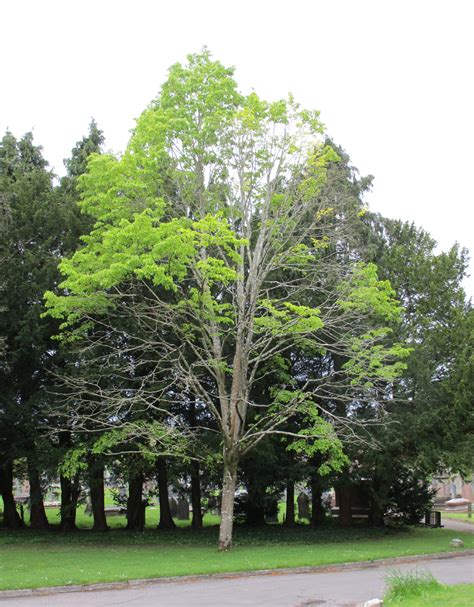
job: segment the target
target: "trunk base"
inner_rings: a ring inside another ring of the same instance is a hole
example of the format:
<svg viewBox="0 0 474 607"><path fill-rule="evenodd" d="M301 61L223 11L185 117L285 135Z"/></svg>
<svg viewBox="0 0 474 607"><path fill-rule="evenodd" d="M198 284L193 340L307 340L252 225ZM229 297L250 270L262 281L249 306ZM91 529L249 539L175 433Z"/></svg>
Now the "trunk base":
<svg viewBox="0 0 474 607"><path fill-rule="evenodd" d="M235 494L237 479L237 458L226 458L224 455L224 465L223 484L221 504L221 520L219 534L219 551L228 551L232 546L233 521Z"/></svg>
<svg viewBox="0 0 474 607"><path fill-rule="evenodd" d="M157 461L158 485L160 512L160 517L157 529L172 529L176 528L172 515L169 501L167 467L166 461L163 457L159 457Z"/></svg>

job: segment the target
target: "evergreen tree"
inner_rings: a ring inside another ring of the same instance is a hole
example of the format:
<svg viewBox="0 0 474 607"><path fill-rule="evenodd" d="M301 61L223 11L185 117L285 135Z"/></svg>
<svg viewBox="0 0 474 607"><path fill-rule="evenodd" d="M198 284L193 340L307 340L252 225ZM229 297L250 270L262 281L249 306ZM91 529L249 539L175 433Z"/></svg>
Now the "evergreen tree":
<svg viewBox="0 0 474 607"><path fill-rule="evenodd" d="M474 390L473 327L473 312L462 288L462 282L467 266L467 252L454 245L448 252L435 253L436 243L424 230L405 222L368 215L369 227L366 254L377 263L381 276L391 281L404 308L403 322L396 328L397 338L408 341L412 348L407 365L387 410L389 423L380 428L376 433L379 449L369 450L359 460L363 462L361 473L365 478L371 478L371 488L374 520L380 522L386 511L399 512L396 495L400 493L401 480L412 487L411 500L415 504L418 487L421 502L425 499L425 507L429 506L429 493L425 490L432 475L448 469L454 472L468 473L472 468L473 429L471 411ZM398 512L412 522L422 511L421 504L416 514Z"/></svg>
<svg viewBox="0 0 474 607"><path fill-rule="evenodd" d="M89 136L78 143L68 164L68 175L57 188L53 188L53 175L48 169L40 147L35 145L30 132L18 141L7 131L0 145L0 258L2 282L0 286L0 334L3 338L4 350L0 365L1 382L4 387L0 396L0 453L5 466L10 469L5 478L11 477L11 467L15 458L26 457L31 491L31 525L38 528L47 526L42 497L41 478L42 468L51 465L46 435L50 431L53 421L48 414L52 398L49 388L53 378L51 371L61 357L57 342L51 338L58 332L57 321L42 317L44 289L54 288L59 281L58 262L64 254L69 254L77 248L79 235L85 232L86 224L77 207L76 179L80 171L86 169L85 154L91 151L98 152L102 135L93 121ZM15 526L15 521L6 517L5 524Z"/></svg>
<svg viewBox="0 0 474 607"><path fill-rule="evenodd" d="M45 527L47 523L42 502L37 466L36 442L39 428L44 422L42 415L46 399L44 388L51 357L51 337L57 328L55 322L40 317L42 310L41 293L47 285L55 284L58 258L53 253L57 249L56 230L58 217L53 205L52 175L48 170L40 148L34 144L30 132L18 141L8 131L0 144L0 194L2 201L0 257L2 281L0 296L3 312L0 318L0 334L4 337L5 350L1 372L1 382L4 387L0 396L0 447L4 468L8 469L5 476L10 478L13 460L19 456L28 458L32 496L31 522L34 527ZM5 512L4 525L19 526L13 514Z"/></svg>

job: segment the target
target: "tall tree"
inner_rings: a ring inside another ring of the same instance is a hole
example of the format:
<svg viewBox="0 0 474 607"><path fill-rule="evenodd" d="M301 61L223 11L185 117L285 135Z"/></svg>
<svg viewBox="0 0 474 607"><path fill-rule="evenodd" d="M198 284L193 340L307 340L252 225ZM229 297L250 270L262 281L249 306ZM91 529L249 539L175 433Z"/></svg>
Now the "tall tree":
<svg viewBox="0 0 474 607"><path fill-rule="evenodd" d="M54 288L59 281L58 262L62 255L75 251L79 235L86 230L76 204L78 194L73 192L75 180L83 162L84 148L98 152L101 139L95 123L92 123L90 138L85 138L70 162L70 171L59 188L53 189L53 178L42 155L41 147L35 145L31 133L18 140L9 132L4 137L0 146L0 256L2 283L0 287L0 333L4 340L4 356L0 365L0 375L4 388L0 397L0 450L7 463L16 457L27 457L31 493L31 526L39 528L47 527L47 521L43 505L41 486L43 459L45 426L51 426L47 411L52 397L47 391L52 379L50 373L53 363L58 357L57 343L52 338L58 331L57 321L41 316L43 310L42 295L45 289Z"/></svg>
<svg viewBox="0 0 474 607"><path fill-rule="evenodd" d="M362 464L361 476L372 479L373 519L381 522L388 509L397 510L394 488L399 490L401 478L413 487L412 501L415 502L416 488L420 487L420 497L426 500L430 497L423 487L432 475L445 469L467 473L472 467L473 430L471 412L474 385L473 334L473 312L462 288L462 282L467 266L467 252L454 245L448 252L436 252L436 243L427 232L409 223L368 214L365 218L369 227L366 243L366 256L377 263L381 276L390 280L404 308L403 321L395 329L398 339L409 341L412 351L387 413L390 423L378 429L376 444L383 447L375 450L369 449L356 456Z"/></svg>
<svg viewBox="0 0 474 607"><path fill-rule="evenodd" d="M387 320L395 320L400 312L388 283L378 281L375 266L337 260L332 253L345 230L345 219L318 197L326 177L326 164L337 156L321 139L322 128L317 112L302 110L292 98L273 103L264 102L254 93L246 97L239 94L231 72L205 52L189 57L189 65L174 64L159 96L139 118L128 148L120 160L108 155L91 158L88 173L82 177L82 209L94 217L95 224L82 249L60 264L67 294L46 294L51 316L63 319L72 339L87 339L93 327L94 340L105 344L119 334L120 318L133 319L122 336L121 361L141 385L108 395L112 403L129 408L134 400L157 408L188 391L206 406L215 419L222 439L223 479L219 545L222 550L231 547L234 498L239 460L269 434L283 432L282 425L295 413L304 415L306 426L297 438L318 437L316 448L338 451L338 442L331 425L323 417L326 395L341 381L347 381L347 388L358 386L358 399L364 399L361 387L372 388L379 380L390 381L400 372L406 349L388 342ZM344 374L289 376L273 387L270 403L253 402L251 392L269 365L285 365L283 353L301 359L329 349L345 356ZM146 379L143 374L142 355L147 365Z"/></svg>
<svg viewBox="0 0 474 607"><path fill-rule="evenodd" d="M57 213L52 209L52 176L38 146L34 145L31 133L18 140L8 131L0 143L0 195L2 202L0 256L2 281L0 295L0 306L3 310L0 319L0 333L4 339L5 352L0 371L3 389L0 398L0 451L7 468L11 470L12 461L17 457L28 457L28 470L33 494L31 520L33 526L44 527L47 523L42 504L41 487L38 477L36 443L39 429L43 426L41 412L45 401L44 384L50 358L50 338L57 330L57 325L49 319L41 319L42 303L42 291L55 283L54 278L57 274L57 260L53 254L56 244Z"/></svg>

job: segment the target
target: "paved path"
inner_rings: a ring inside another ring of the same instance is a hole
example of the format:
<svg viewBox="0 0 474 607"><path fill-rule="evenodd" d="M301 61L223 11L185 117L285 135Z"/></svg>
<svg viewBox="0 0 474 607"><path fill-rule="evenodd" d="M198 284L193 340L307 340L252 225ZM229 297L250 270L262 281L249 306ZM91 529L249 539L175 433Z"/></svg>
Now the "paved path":
<svg viewBox="0 0 474 607"><path fill-rule="evenodd" d="M2 599L2 607L174 607L351 607L370 598L381 597L384 592L384 578L394 567L384 567L327 573L277 574L229 579L215 579L186 582L158 583L120 590L92 591L10 599ZM428 570L444 584L474 583L474 560L471 555L446 559L421 561L397 566L397 570Z"/></svg>
<svg viewBox="0 0 474 607"><path fill-rule="evenodd" d="M472 523L466 522L462 520L448 518L446 517L442 517L442 524L446 529L450 529L454 531L460 531L474 533L474 524Z"/></svg>

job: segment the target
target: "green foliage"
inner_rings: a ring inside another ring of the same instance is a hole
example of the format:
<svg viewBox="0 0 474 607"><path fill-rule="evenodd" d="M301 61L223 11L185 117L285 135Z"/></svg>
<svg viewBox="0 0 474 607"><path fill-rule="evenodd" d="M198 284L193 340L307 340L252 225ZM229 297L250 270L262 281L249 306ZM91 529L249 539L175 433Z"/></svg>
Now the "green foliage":
<svg viewBox="0 0 474 607"><path fill-rule="evenodd" d="M446 253L435 253L435 243L427 233L411 224L375 217L372 221L372 235L368 245L374 250L373 259L377 262L380 276L391 281L404 308L402 323L394 327L394 337L410 344L410 355L404 359L406 366L397 394L398 402L391 412L391 418L395 423L387 427L384 442L413 460L414 467L420 466L429 474L435 473L441 467L467 471L472 465L472 423L470 412L474 382L472 347L474 333L472 307L467 301L461 284L466 268L466 252L456 246Z"/></svg>
<svg viewBox="0 0 474 607"><path fill-rule="evenodd" d="M288 449L294 451L299 454L304 454L309 457L319 454L323 456L317 470L319 475L324 476L334 472L340 472L349 462L348 458L344 452L342 442L338 437L332 424L324 419L319 415L316 407L312 404L304 409L306 409L302 424L303 428L298 431L298 435L302 437L289 444Z"/></svg>
<svg viewBox="0 0 474 607"><path fill-rule="evenodd" d="M83 445L79 446L79 445L67 451L62 461L58 466L58 470L60 474L70 479L72 479L77 474L87 469L86 457L87 455L87 448Z"/></svg>
<svg viewBox="0 0 474 607"><path fill-rule="evenodd" d="M104 137L102 132L98 127L96 122L93 118L89 126L89 131L88 135L78 142L72 150L70 158L65 160L64 164L66 168L69 179L73 181L76 178L84 174L87 170L87 165L91 155L98 153L104 142Z"/></svg>
<svg viewBox="0 0 474 607"><path fill-rule="evenodd" d="M101 435L92 445L92 453L97 455L106 454L111 456L130 453L138 455L151 464L155 463L157 451L163 455L171 455L182 458L186 462L190 462L186 455L189 446L185 438L180 432L157 420L138 420L131 423L111 430Z"/></svg>
<svg viewBox="0 0 474 607"><path fill-rule="evenodd" d="M313 334L323 327L323 322L320 317L321 311L317 308L312 308L308 306L296 305L290 302L281 302L274 300L262 299L259 304L263 314L255 319L255 326L257 331L270 331L272 335L276 337L290 334L295 336Z"/></svg>
<svg viewBox="0 0 474 607"><path fill-rule="evenodd" d="M391 485L386 508L387 512L392 520L407 524L415 525L422 521L424 516L425 512L432 509L436 491L430 488L430 484L429 479L423 477L421 473L413 470L409 468L405 470L395 463L393 465L397 472L397 474Z"/></svg>
<svg viewBox="0 0 474 607"><path fill-rule="evenodd" d="M357 336L352 339L352 358L347 361L343 367L356 386L362 384L368 388L374 387L372 380L394 381L407 367L407 363L401 362L409 356L411 349L399 343L387 347L377 342L387 337L392 331L387 328L381 328L372 330L362 335Z"/></svg>
<svg viewBox="0 0 474 607"><path fill-rule="evenodd" d="M43 407L46 399L44 388L54 351L51 340L51 334L57 332L57 326L48 319L40 319L42 294L47 286L53 284L58 277L56 252L60 241L61 210L52 196L52 175L47 171L40 147L34 145L31 133L18 140L7 131L0 144L0 333L3 349L0 365L0 382L2 386L0 397L0 460L7 461L17 455L23 456L30 449L38 430L38 424L44 420L38 413Z"/></svg>
<svg viewBox="0 0 474 607"><path fill-rule="evenodd" d="M339 288L342 296L338 303L344 309L354 309L360 312L367 313L383 319L389 322L395 322L399 321L401 317L402 309L396 298L396 294L388 280L380 281L377 274L378 273L377 266L372 263L364 263L360 262L355 265L349 281L341 284Z"/></svg>
<svg viewBox="0 0 474 607"><path fill-rule="evenodd" d="M368 388L373 387L373 380L394 381L408 367L405 361L412 349L399 342L387 344L387 338L393 331L392 327L379 325L365 332L354 336L350 338L352 355L343 366L355 385L363 384ZM339 299L339 304L343 310L354 310L360 313L373 316L375 321L395 325L401 321L402 309L388 280L380 281L377 275L377 268L373 263L366 264L359 262L355 267L350 280L340 285L339 289L344 298Z"/></svg>

